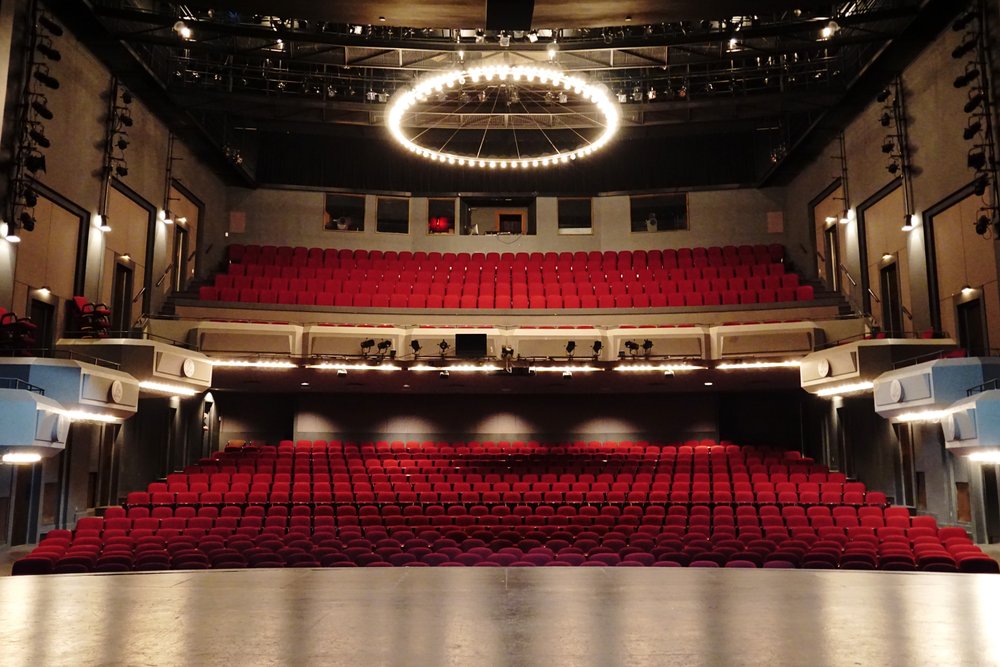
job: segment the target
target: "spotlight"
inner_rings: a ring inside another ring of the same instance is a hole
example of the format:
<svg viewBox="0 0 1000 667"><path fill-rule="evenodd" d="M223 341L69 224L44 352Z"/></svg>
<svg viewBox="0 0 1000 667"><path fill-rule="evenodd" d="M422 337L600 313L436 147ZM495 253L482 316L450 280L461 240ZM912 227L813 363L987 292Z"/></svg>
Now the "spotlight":
<svg viewBox="0 0 1000 667"><path fill-rule="evenodd" d="M503 345L501 349L501 358L507 360L505 359L510 359L514 356L514 351L512 347L507 345Z"/></svg>
<svg viewBox="0 0 1000 667"><path fill-rule="evenodd" d="M913 221L914 216L908 213L904 215L904 221L901 230L906 232L910 231L914 228Z"/></svg>
<svg viewBox="0 0 1000 667"><path fill-rule="evenodd" d="M955 59L960 59L966 56L976 48L976 39L973 37L962 43L952 51L952 57Z"/></svg>
<svg viewBox="0 0 1000 667"><path fill-rule="evenodd" d="M982 196L985 192L986 189L989 184L989 180L988 176L984 174L977 178L974 184L974 194L977 196Z"/></svg>
<svg viewBox="0 0 1000 667"><path fill-rule="evenodd" d="M35 227L35 220L33 216L26 211L22 211L19 216L19 223L21 227L25 231L30 232L34 231Z"/></svg>
<svg viewBox="0 0 1000 667"><path fill-rule="evenodd" d="M978 108L982 103L984 99L982 91L975 91L969 96L969 100L964 106L965 113L970 114Z"/></svg>
<svg viewBox="0 0 1000 667"><path fill-rule="evenodd" d="M602 349L603 345L601 341L595 341L592 346L593 357L596 361Z"/></svg>
<svg viewBox="0 0 1000 667"><path fill-rule="evenodd" d="M981 215L977 220L975 225L975 229L976 233L980 235L984 235L989 228L991 222L991 218L986 215Z"/></svg>
<svg viewBox="0 0 1000 667"><path fill-rule="evenodd" d="M839 23L831 20L821 31L821 37L824 39L829 39L835 35L840 29Z"/></svg>
<svg viewBox="0 0 1000 667"><path fill-rule="evenodd" d="M971 69L967 69L963 74L956 77L953 84L955 88L964 88L979 77L981 71L977 68L973 67Z"/></svg>
<svg viewBox="0 0 1000 667"><path fill-rule="evenodd" d="M100 224L98 226L99 230L103 233L107 233L111 231L111 227L109 221L109 217L106 213L102 216L98 216L98 220Z"/></svg>
<svg viewBox="0 0 1000 667"><path fill-rule="evenodd" d="M569 357L572 358L576 347L576 342L571 340L566 344L565 349Z"/></svg>
<svg viewBox="0 0 1000 667"><path fill-rule="evenodd" d="M119 114L118 120L121 125L125 127L133 127L133 121L130 115L122 113L124 114Z"/></svg>
<svg viewBox="0 0 1000 667"><path fill-rule="evenodd" d="M952 27L955 32L959 32L966 29L977 17L976 10L971 10L954 21Z"/></svg>
<svg viewBox="0 0 1000 667"><path fill-rule="evenodd" d="M892 139L888 139L882 144L881 148L882 152L886 154L891 154L895 147L894 143Z"/></svg>
<svg viewBox="0 0 1000 667"><path fill-rule="evenodd" d="M536 43L538 40L538 36L537 31L531 30L526 34L527 40L531 43Z"/></svg>
<svg viewBox="0 0 1000 667"><path fill-rule="evenodd" d="M36 99L31 102L30 106L39 116L45 120L52 120L54 116L51 110L48 109L47 104L47 100L43 97L40 99Z"/></svg>
<svg viewBox="0 0 1000 667"><path fill-rule="evenodd" d="M48 59L52 61L61 61L61 53L49 44L44 42L40 42L37 47L37 50Z"/></svg>
<svg viewBox="0 0 1000 667"><path fill-rule="evenodd" d="M442 358L446 355L447 351L450 347L450 344L446 340L442 340L438 345Z"/></svg>
<svg viewBox="0 0 1000 667"><path fill-rule="evenodd" d="M39 24L52 35L57 37L63 35L63 28L57 24L46 16L41 15L38 20Z"/></svg>
<svg viewBox="0 0 1000 667"><path fill-rule="evenodd" d="M41 69L36 69L33 73L34 78L50 89L58 89L60 85L59 81Z"/></svg>
<svg viewBox="0 0 1000 667"><path fill-rule="evenodd" d="M375 341L372 339L364 339L360 344L363 356L367 356L367 355L375 345Z"/></svg>
<svg viewBox="0 0 1000 667"><path fill-rule="evenodd" d="M377 349L380 354L386 354L392 346L392 340L384 339L377 344Z"/></svg>
<svg viewBox="0 0 1000 667"><path fill-rule="evenodd" d="M172 30L182 39L188 40L192 38L193 32L191 28L186 25L184 21L179 20L173 25Z"/></svg>
<svg viewBox="0 0 1000 667"><path fill-rule="evenodd" d="M116 175L120 178L125 178L128 174L128 170L127 166L123 164L118 164L115 168Z"/></svg>
<svg viewBox="0 0 1000 667"><path fill-rule="evenodd" d="M967 159L967 164L969 168L976 170L980 170L986 165L986 155L982 148L974 148L969 153Z"/></svg>
<svg viewBox="0 0 1000 667"><path fill-rule="evenodd" d="M645 339L642 344L642 348L646 356L650 354L653 347L653 342L649 339Z"/></svg>
<svg viewBox="0 0 1000 667"><path fill-rule="evenodd" d="M38 127L34 127L27 132L29 136L40 148L49 148L51 144L50 140L44 135L40 126Z"/></svg>
<svg viewBox="0 0 1000 667"><path fill-rule="evenodd" d="M24 200L25 206L32 208L36 206L38 202L38 198L35 192L30 188L25 187L22 192L22 196Z"/></svg>
<svg viewBox="0 0 1000 667"><path fill-rule="evenodd" d="M966 140L972 140L982 129L982 124L980 120L975 120L966 127L963 132L963 138Z"/></svg>
<svg viewBox="0 0 1000 667"><path fill-rule="evenodd" d="M881 126L885 127L889 127L891 123L892 119L891 115L888 111L884 111L880 119Z"/></svg>
<svg viewBox="0 0 1000 667"><path fill-rule="evenodd" d="M499 45L505 48L510 46L510 36L505 33L501 33L499 37Z"/></svg>
<svg viewBox="0 0 1000 667"><path fill-rule="evenodd" d="M439 377L443 379L446 379L450 377L449 371L447 370L443 370L439 372Z"/></svg>
<svg viewBox="0 0 1000 667"><path fill-rule="evenodd" d="M122 92L121 99L122 103L126 105L130 105L133 100L133 95L128 91L126 90Z"/></svg>
<svg viewBox="0 0 1000 667"><path fill-rule="evenodd" d="M119 136L118 141L117 139L116 145L120 150L124 151L129 146L129 142L127 140L124 136Z"/></svg>
<svg viewBox="0 0 1000 667"><path fill-rule="evenodd" d="M900 165L897 162L893 162L887 165L886 169L890 174L894 175L898 173L900 169Z"/></svg>
<svg viewBox="0 0 1000 667"><path fill-rule="evenodd" d="M31 154L24 158L24 165L27 170L33 174L39 171L44 172L46 171L46 167L45 156L38 154Z"/></svg>
<svg viewBox="0 0 1000 667"><path fill-rule="evenodd" d="M421 346L418 340L411 340L410 346L413 352L414 359L417 358L421 349Z"/></svg>
<svg viewBox="0 0 1000 667"><path fill-rule="evenodd" d="M628 351L631 355L637 355L640 345L634 341L625 341L625 346Z"/></svg>
<svg viewBox="0 0 1000 667"><path fill-rule="evenodd" d="M877 102L881 103L885 103L891 95L891 89L885 88L878 94L876 98Z"/></svg>

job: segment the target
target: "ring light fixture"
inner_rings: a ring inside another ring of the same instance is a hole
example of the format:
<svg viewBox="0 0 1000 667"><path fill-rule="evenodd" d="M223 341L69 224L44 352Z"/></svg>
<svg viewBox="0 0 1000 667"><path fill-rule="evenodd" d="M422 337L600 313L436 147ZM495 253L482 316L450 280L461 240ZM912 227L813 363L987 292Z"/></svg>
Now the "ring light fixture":
<svg viewBox="0 0 1000 667"><path fill-rule="evenodd" d="M414 154L430 160L464 167L512 169L542 167L569 162L592 154L607 145L619 128L621 115L618 104L604 84L595 83L552 67L498 65L457 69L429 76L419 81L411 88L398 91L392 97L386 112L386 123L394 139ZM422 145L405 135L403 128L407 112L418 113L414 107L469 83L491 85L538 85L561 97L560 102L570 93L576 94L580 101L592 104L603 120L598 123L603 129L596 139L572 150L559 150L551 143L553 150L542 154L526 156L467 155Z"/></svg>

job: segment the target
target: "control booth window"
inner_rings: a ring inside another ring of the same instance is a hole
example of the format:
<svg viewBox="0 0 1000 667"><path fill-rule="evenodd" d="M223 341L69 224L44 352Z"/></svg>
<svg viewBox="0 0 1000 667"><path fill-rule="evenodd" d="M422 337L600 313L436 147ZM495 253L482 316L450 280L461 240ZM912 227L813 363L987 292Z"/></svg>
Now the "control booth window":
<svg viewBox="0 0 1000 667"><path fill-rule="evenodd" d="M456 217L456 199L452 197L448 198L432 198L428 200L428 234L440 235L441 234L454 234L456 229L455 223Z"/></svg>
<svg viewBox="0 0 1000 667"><path fill-rule="evenodd" d="M328 231L363 231L365 214L365 195L335 194L326 194L326 200L323 219L324 229Z"/></svg>
<svg viewBox="0 0 1000 667"><path fill-rule="evenodd" d="M587 235L592 234L592 207L590 198L568 198L564 197L558 199L558 235Z"/></svg>
<svg viewBox="0 0 1000 667"><path fill-rule="evenodd" d="M382 233L408 234L409 217L409 199L397 197L379 197L377 201L377 212L376 231Z"/></svg>
<svg viewBox="0 0 1000 667"><path fill-rule="evenodd" d="M502 197L464 198L460 198L461 219L460 233L464 235L534 235L536 231L536 200L532 197Z"/></svg>
<svg viewBox="0 0 1000 667"><path fill-rule="evenodd" d="M631 232L658 232L684 230L688 229L687 208L687 194L683 193L635 196L631 196Z"/></svg>

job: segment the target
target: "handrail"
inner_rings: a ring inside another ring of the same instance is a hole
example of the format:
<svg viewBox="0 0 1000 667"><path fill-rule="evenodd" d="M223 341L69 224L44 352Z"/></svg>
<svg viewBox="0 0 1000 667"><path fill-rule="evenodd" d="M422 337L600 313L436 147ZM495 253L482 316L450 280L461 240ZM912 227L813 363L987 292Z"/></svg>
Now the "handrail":
<svg viewBox="0 0 1000 667"><path fill-rule="evenodd" d="M68 350L43 347L41 348L23 348L7 350L0 350L0 357L34 357L75 360L91 364L116 370L120 368L120 364L97 357L81 353L74 350Z"/></svg>
<svg viewBox="0 0 1000 667"><path fill-rule="evenodd" d="M132 300L132 304L136 303L146 290L147 289L144 285L134 297Z"/></svg>
<svg viewBox="0 0 1000 667"><path fill-rule="evenodd" d="M170 263L172 264L168 265L159 279L155 284L156 287L160 287L163 282L167 276L174 267L174 263Z"/></svg>
<svg viewBox="0 0 1000 667"><path fill-rule="evenodd" d="M1000 388L1000 380L996 379L992 379L979 385L977 385L966 390L967 397L970 397L976 394L995 389Z"/></svg>
<svg viewBox="0 0 1000 667"><path fill-rule="evenodd" d="M0 377L0 388L30 391L44 396L45 390L38 386L17 378L5 377Z"/></svg>
<svg viewBox="0 0 1000 667"><path fill-rule="evenodd" d="M868 288L867 293L877 302L875 303L879 303L881 302L879 298L873 291L871 288Z"/></svg>
<svg viewBox="0 0 1000 667"><path fill-rule="evenodd" d="M900 307L902 311L908 318L908 319L912 321L913 317L912 313L910 311L905 305L901 304L900 303Z"/></svg>
<svg viewBox="0 0 1000 667"><path fill-rule="evenodd" d="M843 274L847 277L852 286L856 287L857 283L843 263L839 263L839 268Z"/></svg>

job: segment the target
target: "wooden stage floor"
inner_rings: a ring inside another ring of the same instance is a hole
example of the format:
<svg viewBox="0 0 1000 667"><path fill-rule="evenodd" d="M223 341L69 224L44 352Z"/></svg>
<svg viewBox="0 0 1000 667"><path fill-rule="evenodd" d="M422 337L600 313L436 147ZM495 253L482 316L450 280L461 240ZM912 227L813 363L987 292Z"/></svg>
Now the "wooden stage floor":
<svg viewBox="0 0 1000 667"><path fill-rule="evenodd" d="M210 571L0 578L0 661L4 666L111 665L245 666L268 665L544 666L677 665L901 666L1000 665L1000 576L922 573L632 568L375 568Z"/></svg>

